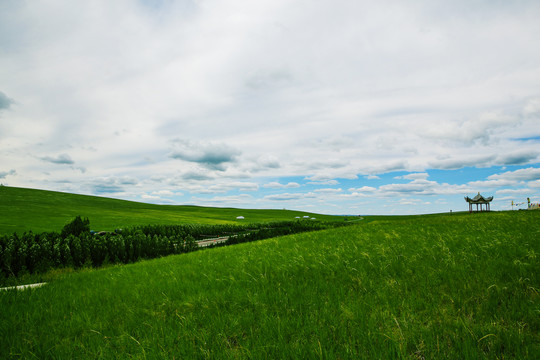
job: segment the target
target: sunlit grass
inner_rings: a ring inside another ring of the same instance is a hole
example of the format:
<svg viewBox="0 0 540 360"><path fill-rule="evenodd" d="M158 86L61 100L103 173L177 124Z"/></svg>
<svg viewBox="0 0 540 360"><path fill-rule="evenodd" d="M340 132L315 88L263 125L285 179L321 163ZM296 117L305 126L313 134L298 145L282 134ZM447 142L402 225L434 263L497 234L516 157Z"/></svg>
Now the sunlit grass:
<svg viewBox="0 0 540 360"><path fill-rule="evenodd" d="M508 212L462 216L427 216L382 219L345 228L300 234L92 271L59 274L45 287L23 292L10 291L0 294L0 357L49 358L307 358L425 359L438 358L458 359L473 358L537 358L540 353L540 263L540 212Z"/></svg>
<svg viewBox="0 0 540 360"><path fill-rule="evenodd" d="M313 215L309 213L286 210L266 210L163 205L156 205L101 197L80 195L40 190L0 186L0 234L22 233L30 230L36 233L50 231L59 231L75 217L79 215L90 220L90 224L93 230L111 230L138 225L194 223L203 224L251 223L275 221L292 221L296 216ZM343 221L343 218L324 215L315 215L319 220L336 221ZM244 216L245 220L236 220L237 216Z"/></svg>

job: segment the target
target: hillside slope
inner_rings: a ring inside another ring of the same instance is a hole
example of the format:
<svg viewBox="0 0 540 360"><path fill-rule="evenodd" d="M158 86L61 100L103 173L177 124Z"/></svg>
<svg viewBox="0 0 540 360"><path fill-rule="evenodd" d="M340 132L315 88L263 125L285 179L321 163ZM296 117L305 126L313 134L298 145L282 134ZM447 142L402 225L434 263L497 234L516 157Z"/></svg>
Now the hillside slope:
<svg viewBox="0 0 540 360"><path fill-rule="evenodd" d="M290 220L298 216L308 215L327 220L339 220L335 216L321 215L289 210L266 210L204 207L180 205L157 205L100 197L32 189L0 186L0 234L17 233L32 230L33 232L58 231L67 223L78 215L89 218L93 230L111 230L135 225L160 224L197 223L207 224L236 223L236 216L245 216L244 222L262 222L286 220Z"/></svg>
<svg viewBox="0 0 540 360"><path fill-rule="evenodd" d="M540 212L515 212L382 219L342 228L294 235L103 269L51 275L46 286L33 290L0 292L0 357L42 358L231 359L522 359L537 359L540 352L540 261Z"/></svg>

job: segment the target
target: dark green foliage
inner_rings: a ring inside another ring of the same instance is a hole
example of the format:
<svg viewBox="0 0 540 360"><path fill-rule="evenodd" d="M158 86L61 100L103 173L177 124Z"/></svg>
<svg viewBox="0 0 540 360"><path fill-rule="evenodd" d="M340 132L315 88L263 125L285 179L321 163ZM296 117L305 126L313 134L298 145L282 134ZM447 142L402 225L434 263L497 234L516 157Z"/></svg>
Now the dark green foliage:
<svg viewBox="0 0 540 360"><path fill-rule="evenodd" d="M184 244L184 250L185 252L189 252L194 251L198 249L198 246L193 236L189 235L187 236L186 236Z"/></svg>
<svg viewBox="0 0 540 360"><path fill-rule="evenodd" d="M83 219L78 215L74 220L64 226L61 232L62 238L66 238L70 235L78 236L84 233L90 233L90 223L88 218Z"/></svg>
<svg viewBox="0 0 540 360"><path fill-rule="evenodd" d="M129 228L116 232L102 232L94 235L89 232L89 220L77 216L74 220L65 226L60 234L52 232L39 234L27 232L20 237L16 234L8 236L0 236L0 272L4 278L17 276L27 273L43 273L53 268L68 267L80 268L86 266L99 267L106 264L127 264L141 260L194 251L199 249L197 242L204 239L228 236L228 241L210 247L224 246L302 232L319 230L331 227L344 226L342 222L319 222L308 220L288 221L268 223L238 225L230 224L219 225L191 224L167 225L148 225Z"/></svg>

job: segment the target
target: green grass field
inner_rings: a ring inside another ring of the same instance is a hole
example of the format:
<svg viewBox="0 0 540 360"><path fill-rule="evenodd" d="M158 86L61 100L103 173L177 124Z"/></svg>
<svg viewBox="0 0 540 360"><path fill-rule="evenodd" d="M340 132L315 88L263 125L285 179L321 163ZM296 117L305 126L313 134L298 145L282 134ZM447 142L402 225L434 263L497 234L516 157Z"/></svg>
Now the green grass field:
<svg viewBox="0 0 540 360"><path fill-rule="evenodd" d="M218 359L534 359L540 358L540 212L518 211L494 213L377 218L348 227L294 235L216 249L206 250L123 266L73 272L60 270L47 274L48 285L34 290L0 292L0 358L185 359L189 358Z"/></svg>
<svg viewBox="0 0 540 360"><path fill-rule="evenodd" d="M189 223L218 224L244 222L258 223L274 221L291 220L298 216L310 215L322 220L330 220L343 221L343 218L288 210L261 210L188 206L156 205L99 197L40 190L0 186L0 234L21 233L30 230L34 232L59 231L78 214L89 219L93 230L112 230L136 225ZM244 221L235 219L240 215L245 217Z"/></svg>

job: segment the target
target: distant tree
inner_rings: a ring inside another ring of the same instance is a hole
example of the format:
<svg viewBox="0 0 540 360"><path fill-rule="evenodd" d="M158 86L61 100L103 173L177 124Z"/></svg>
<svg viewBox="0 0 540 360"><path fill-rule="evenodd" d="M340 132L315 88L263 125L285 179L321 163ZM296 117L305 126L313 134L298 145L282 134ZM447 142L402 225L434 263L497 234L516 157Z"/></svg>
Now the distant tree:
<svg viewBox="0 0 540 360"><path fill-rule="evenodd" d="M188 234L185 238L184 241L184 250L185 252L189 252L197 250L198 248L197 242L196 242L194 237Z"/></svg>
<svg viewBox="0 0 540 360"><path fill-rule="evenodd" d="M77 237L84 233L90 233L90 223L88 218L82 219L81 216L77 216L74 220L64 226L61 232L61 237L65 239L70 235Z"/></svg>

